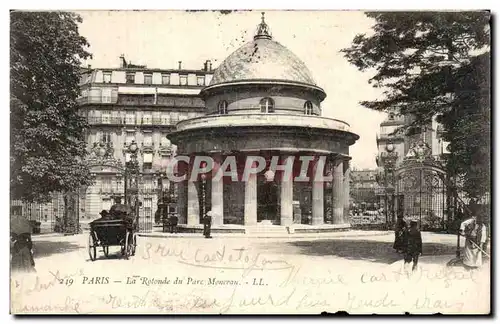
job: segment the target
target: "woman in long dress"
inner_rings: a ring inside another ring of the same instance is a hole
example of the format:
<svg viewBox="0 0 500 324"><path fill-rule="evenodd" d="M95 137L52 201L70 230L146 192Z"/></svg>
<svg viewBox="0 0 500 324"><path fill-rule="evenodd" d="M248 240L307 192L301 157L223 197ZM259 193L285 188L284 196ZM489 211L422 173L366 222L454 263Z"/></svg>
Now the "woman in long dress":
<svg viewBox="0 0 500 324"><path fill-rule="evenodd" d="M35 265L32 253L33 244L31 238L31 233L23 233L19 234L11 233L11 267L12 271L27 272L35 272Z"/></svg>
<svg viewBox="0 0 500 324"><path fill-rule="evenodd" d="M480 248L486 241L487 235L486 231L486 227L475 215L473 217L461 223L460 230L460 234L465 236L465 244L463 256L463 262L465 267L469 269L477 268L482 266L482 252Z"/></svg>

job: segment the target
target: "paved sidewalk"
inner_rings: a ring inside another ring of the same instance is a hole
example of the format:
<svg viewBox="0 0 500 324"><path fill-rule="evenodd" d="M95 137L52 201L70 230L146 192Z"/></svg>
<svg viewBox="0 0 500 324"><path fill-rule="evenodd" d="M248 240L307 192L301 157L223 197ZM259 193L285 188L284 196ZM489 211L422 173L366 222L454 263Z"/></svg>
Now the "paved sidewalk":
<svg viewBox="0 0 500 324"><path fill-rule="evenodd" d="M351 231L335 232L311 233L281 234L282 233L255 233L251 234L239 233L212 233L212 237L216 238L223 237L234 238L238 237L247 238L285 238L289 239L302 238L333 238L354 237L377 236L393 235L393 231L372 231L350 230ZM144 237L167 238L183 237L198 238L204 238L201 233L177 233L177 234L158 232L153 232L149 233L138 233L138 235Z"/></svg>

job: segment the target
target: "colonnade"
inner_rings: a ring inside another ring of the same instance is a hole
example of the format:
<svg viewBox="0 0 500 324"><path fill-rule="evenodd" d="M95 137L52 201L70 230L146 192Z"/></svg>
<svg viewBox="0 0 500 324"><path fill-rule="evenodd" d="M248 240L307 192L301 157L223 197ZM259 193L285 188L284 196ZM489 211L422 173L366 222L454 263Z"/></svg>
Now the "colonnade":
<svg viewBox="0 0 500 324"><path fill-rule="evenodd" d="M331 176L331 180L326 183L322 179L316 180L312 176L310 180L311 186L311 202L312 208L311 225L321 225L325 223L325 185L332 186L332 213L331 218L333 224L342 224L349 223L348 215L349 205L349 159L343 156L327 157L325 177ZM179 185L179 190L187 194L179 194L179 208L185 216L181 218L181 223L185 222L188 226L200 224L200 215L199 192L196 181L188 178ZM252 173L244 185L244 216L243 225L248 226L257 225L258 201L257 202L258 175ZM294 181L281 181L279 199L280 207L280 225L285 226L293 225L294 220L293 200ZM210 203L213 214L212 219L212 226L224 225L224 189L223 178L217 179L212 178L210 188ZM219 155L212 156L215 163L220 165L223 157ZM313 166L313 170L322 165L315 160ZM284 159L288 156L280 156Z"/></svg>

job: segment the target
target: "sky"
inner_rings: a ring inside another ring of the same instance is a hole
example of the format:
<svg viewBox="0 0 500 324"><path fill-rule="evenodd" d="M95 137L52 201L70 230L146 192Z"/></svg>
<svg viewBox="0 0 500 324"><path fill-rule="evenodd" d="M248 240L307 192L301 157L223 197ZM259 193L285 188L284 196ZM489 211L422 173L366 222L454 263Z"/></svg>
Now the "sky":
<svg viewBox="0 0 500 324"><path fill-rule="evenodd" d="M207 59L212 60L214 69L228 56L242 45L251 40L261 19L261 11L239 11L226 14L210 11L195 12L175 11L77 11L83 18L79 33L88 40L93 58L85 63L97 68L119 67L119 55L125 54L126 59L134 64L143 64L150 68L176 68L181 60L183 68L200 70ZM368 82L371 75L359 71L344 58L340 50L349 47L354 36L359 33L369 33L373 22L360 11L276 11L269 10L265 12L266 22L269 26L274 40L282 44L298 56L310 70L317 84L327 92L327 98L322 102L323 116L343 120L351 125L351 130L361 137L350 149L352 168L376 168L375 157L377 153L376 136L381 122L386 115L363 107L358 103L363 100L372 100L381 96L381 90L373 88Z"/></svg>

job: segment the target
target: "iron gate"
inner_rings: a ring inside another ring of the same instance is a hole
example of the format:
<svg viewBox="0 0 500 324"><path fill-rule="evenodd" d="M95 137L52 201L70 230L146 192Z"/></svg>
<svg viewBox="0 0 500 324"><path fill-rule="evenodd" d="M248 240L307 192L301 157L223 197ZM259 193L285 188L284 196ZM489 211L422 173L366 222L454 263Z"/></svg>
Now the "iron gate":
<svg viewBox="0 0 500 324"><path fill-rule="evenodd" d="M11 200L11 214L21 216L31 221L34 225L38 223L36 227L40 228L40 233L44 233L61 232L62 230L61 226L64 218L65 206L63 195L58 193L53 195L53 197L51 201L47 203L31 203L20 200Z"/></svg>
<svg viewBox="0 0 500 324"><path fill-rule="evenodd" d="M417 220L422 228L426 230L433 229L444 229L445 227L447 214L446 209L447 190L445 182L445 174L444 170L433 165L429 165L416 161L415 162L403 165L396 173L395 211L397 216L406 218L408 220Z"/></svg>

